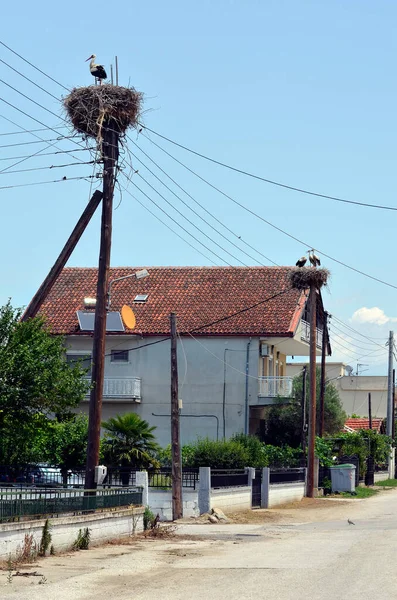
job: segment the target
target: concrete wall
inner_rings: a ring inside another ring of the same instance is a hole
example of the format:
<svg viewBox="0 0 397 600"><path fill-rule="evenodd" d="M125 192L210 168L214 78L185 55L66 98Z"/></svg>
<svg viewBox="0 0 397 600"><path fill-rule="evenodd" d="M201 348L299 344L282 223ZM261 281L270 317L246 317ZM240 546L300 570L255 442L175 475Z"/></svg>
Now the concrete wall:
<svg viewBox="0 0 397 600"><path fill-rule="evenodd" d="M172 494L171 490L161 490L149 488L149 494L148 501L150 509L155 515L158 513L162 521L172 521ZM183 491L183 517L196 517L200 515L198 504L198 491L184 488Z"/></svg>
<svg viewBox="0 0 397 600"><path fill-rule="evenodd" d="M389 479L389 475L388 471L378 471L380 472L375 472L374 477L374 482L384 481Z"/></svg>
<svg viewBox="0 0 397 600"><path fill-rule="evenodd" d="M50 519L52 541L55 551L63 551L71 549L78 535L79 529L89 527L91 535L90 545L95 545L117 538L129 536L136 532L143 530L143 508L134 508L132 509L121 509L116 511L77 516L69 516ZM0 524L0 561L8 558L10 554L14 555L23 545L25 535L33 534L37 546L39 546L45 519L14 523Z"/></svg>
<svg viewBox="0 0 397 600"><path fill-rule="evenodd" d="M223 415L224 359L226 363L225 434L226 438L244 430L245 400L245 372L248 337L221 337L217 338L198 337L200 344L191 338L183 338L183 346L186 356L186 368L181 342L178 340L178 350L180 389L180 397L183 402L181 422L181 441L185 443L206 436L215 439L217 432L216 418L212 417L204 417L196 418L183 415L215 415L219 421L219 440L223 435ZM103 402L103 420L115 415L134 411L157 428L156 433L157 441L163 446L170 443L170 341L165 342L136 351L129 351L129 363L111 363L110 356L106 357L105 370L105 377L139 377L142 381L142 396L141 403L106 398ZM259 339L252 339L250 349L249 374L253 376L248 379L248 401L258 397L258 384L257 380L259 360ZM120 350L136 347L160 338L146 338L142 341L135 336L108 336L106 347L107 355L114 348ZM67 351L92 351L92 337L70 336L67 340ZM88 414L88 400L81 404L79 409ZM164 416L154 416L152 412Z"/></svg>
<svg viewBox="0 0 397 600"><path fill-rule="evenodd" d="M275 484L271 484L269 488L269 499L268 508L273 508L273 507L288 503L302 500L305 494L305 486L304 482L297 482L295 483Z"/></svg>
<svg viewBox="0 0 397 600"><path fill-rule="evenodd" d="M227 512L234 511L243 510L252 508L252 490L250 486L245 486L243 487L212 489L210 495L210 508L218 508L225 512L227 517Z"/></svg>

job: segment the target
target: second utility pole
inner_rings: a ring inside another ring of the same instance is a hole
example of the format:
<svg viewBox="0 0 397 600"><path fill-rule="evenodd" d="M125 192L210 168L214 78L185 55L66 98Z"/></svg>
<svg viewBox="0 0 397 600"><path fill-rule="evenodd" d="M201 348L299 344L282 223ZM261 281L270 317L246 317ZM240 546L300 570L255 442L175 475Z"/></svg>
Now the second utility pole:
<svg viewBox="0 0 397 600"><path fill-rule="evenodd" d="M171 333L171 445L172 467L172 510L173 520L183 518L182 478L181 450L180 441L180 429L179 408L178 385L177 343L177 319L175 313L171 313L170 317Z"/></svg>
<svg viewBox="0 0 397 600"><path fill-rule="evenodd" d="M393 364L394 342L394 332L390 330L389 334L388 349L389 349L388 372L388 385L387 408L387 430L386 432L388 436L392 437L393 433L393 417L394 413L393 400L394 395L393 392ZM390 451L389 461L388 462L389 478L392 479L394 478L394 461L395 451L393 447Z"/></svg>
<svg viewBox="0 0 397 600"><path fill-rule="evenodd" d="M314 498L315 471L315 446L316 424L316 359L317 337L317 289L313 282L310 287L310 384L309 407L308 449L307 496Z"/></svg>
<svg viewBox="0 0 397 600"><path fill-rule="evenodd" d="M95 468L98 464L99 460L100 430L101 426L104 376L107 300L110 261L113 201L115 178L115 168L118 157L118 134L112 129L103 126L102 155L104 163L103 178L103 189L102 212L100 247L97 284L94 331L92 358L92 372L89 411L89 421L85 489L92 490L96 489L95 476Z"/></svg>

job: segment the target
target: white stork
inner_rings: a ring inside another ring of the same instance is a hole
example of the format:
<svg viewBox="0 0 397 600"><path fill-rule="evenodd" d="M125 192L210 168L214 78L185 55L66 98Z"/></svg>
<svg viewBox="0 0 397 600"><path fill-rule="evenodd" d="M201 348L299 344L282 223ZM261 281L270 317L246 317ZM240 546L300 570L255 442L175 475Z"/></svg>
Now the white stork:
<svg viewBox="0 0 397 600"><path fill-rule="evenodd" d="M303 256L296 262L296 266L299 267L304 267L307 261L307 258L304 256Z"/></svg>
<svg viewBox="0 0 397 600"><path fill-rule="evenodd" d="M90 64L89 66L91 74L95 77L95 82L96 84L98 79L100 84L101 84L103 79L107 79L107 75L103 65L96 64L95 61L96 55L92 54L86 61L90 60Z"/></svg>
<svg viewBox="0 0 397 600"><path fill-rule="evenodd" d="M310 262L314 268L315 267L320 266L321 264L319 257L315 254L313 249L309 255L309 258Z"/></svg>

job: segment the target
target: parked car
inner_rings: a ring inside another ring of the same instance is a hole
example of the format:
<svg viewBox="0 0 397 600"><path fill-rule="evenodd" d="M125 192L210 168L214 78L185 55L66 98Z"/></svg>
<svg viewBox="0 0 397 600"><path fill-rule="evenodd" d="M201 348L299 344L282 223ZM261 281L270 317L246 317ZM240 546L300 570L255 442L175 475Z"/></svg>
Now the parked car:
<svg viewBox="0 0 397 600"><path fill-rule="evenodd" d="M62 477L60 469L43 464L36 465L28 465L18 473L14 480L15 483L21 485L48 487L57 487L62 485Z"/></svg>

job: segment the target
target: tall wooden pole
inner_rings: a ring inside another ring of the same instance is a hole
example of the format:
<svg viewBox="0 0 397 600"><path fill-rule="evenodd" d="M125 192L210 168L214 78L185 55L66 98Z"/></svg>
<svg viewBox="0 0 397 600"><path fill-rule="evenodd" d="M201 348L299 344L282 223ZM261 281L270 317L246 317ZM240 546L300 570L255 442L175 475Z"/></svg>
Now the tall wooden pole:
<svg viewBox="0 0 397 600"><path fill-rule="evenodd" d="M101 232L98 273L92 360L92 387L90 395L88 440L85 485L85 489L96 489L95 468L98 464L99 458L99 451L104 375L106 324L106 309L110 262L113 200L115 180L115 168L118 157L118 134L112 129L103 128L102 155L104 160L103 193Z"/></svg>
<svg viewBox="0 0 397 600"><path fill-rule="evenodd" d="M369 391L368 396L368 407L369 425L369 429L373 430L372 429L372 409L371 398L371 394Z"/></svg>
<svg viewBox="0 0 397 600"><path fill-rule="evenodd" d="M181 457L180 434L179 404L178 391L178 374L177 351L177 319L175 313L171 313L170 317L171 329L171 440L172 462L172 508L173 520L179 519L183 517L182 483L182 470Z"/></svg>
<svg viewBox="0 0 397 600"><path fill-rule="evenodd" d="M302 379L302 387L301 410L301 446L304 454L306 450L306 432L307 434L306 427L306 398L307 376L307 367L306 364L303 368Z"/></svg>
<svg viewBox="0 0 397 600"><path fill-rule="evenodd" d="M324 311L324 322L323 327L322 348L321 368L320 391L320 397L319 430L319 437L323 437L324 431L325 409L324 410L326 379L326 358L327 336L327 323L328 313Z"/></svg>
<svg viewBox="0 0 397 600"><path fill-rule="evenodd" d="M102 199L102 192L96 190L86 207L62 250L50 271L32 299L22 316L21 321L25 321L36 316L40 308L48 296L60 273L66 264Z"/></svg>
<svg viewBox="0 0 397 600"><path fill-rule="evenodd" d="M312 283L310 290L310 375L310 388L309 411L308 449L307 493L307 497L314 497L314 470L315 466L314 462L315 454L316 413L316 368L317 326L317 306L316 297L317 293L316 286Z"/></svg>
<svg viewBox="0 0 397 600"><path fill-rule="evenodd" d="M392 437L394 441L395 435L395 386L396 372L394 368L393 370L393 380L392 399Z"/></svg>

